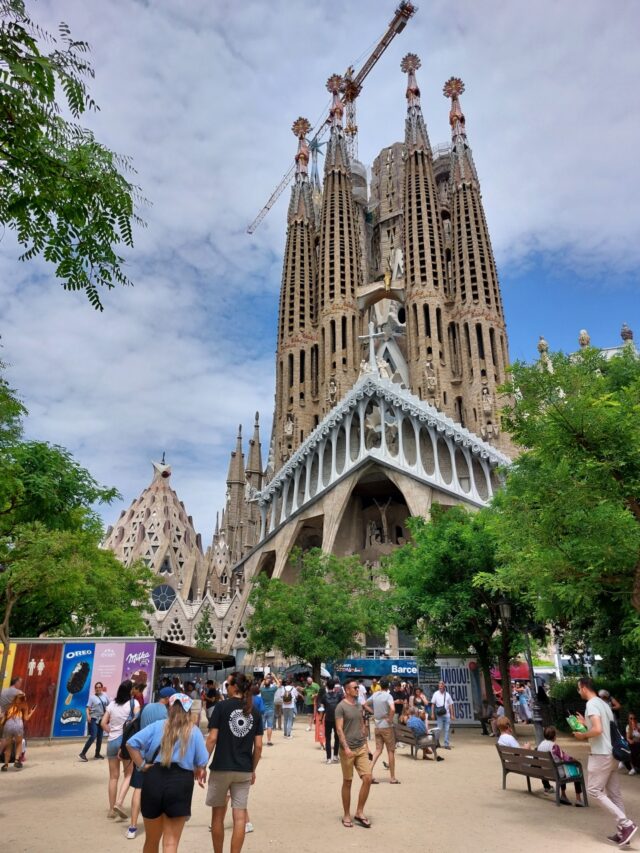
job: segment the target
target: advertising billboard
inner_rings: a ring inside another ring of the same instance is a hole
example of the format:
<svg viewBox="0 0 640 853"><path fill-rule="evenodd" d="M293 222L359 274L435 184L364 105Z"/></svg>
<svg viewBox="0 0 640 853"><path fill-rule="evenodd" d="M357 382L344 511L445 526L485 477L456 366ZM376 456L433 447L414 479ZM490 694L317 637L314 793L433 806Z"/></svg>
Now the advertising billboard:
<svg viewBox="0 0 640 853"><path fill-rule="evenodd" d="M54 716L52 733L54 737L82 737L86 730L86 706L91 688L91 674L94 660L95 644L91 642L73 642L64 644L57 701Z"/></svg>
<svg viewBox="0 0 640 853"><path fill-rule="evenodd" d="M28 648L28 654L24 679L24 690L26 694L29 708L35 706L35 712L28 722L26 729L29 737L49 737L51 733L52 721L54 712L56 689L58 683L63 646L59 643L33 643Z"/></svg>

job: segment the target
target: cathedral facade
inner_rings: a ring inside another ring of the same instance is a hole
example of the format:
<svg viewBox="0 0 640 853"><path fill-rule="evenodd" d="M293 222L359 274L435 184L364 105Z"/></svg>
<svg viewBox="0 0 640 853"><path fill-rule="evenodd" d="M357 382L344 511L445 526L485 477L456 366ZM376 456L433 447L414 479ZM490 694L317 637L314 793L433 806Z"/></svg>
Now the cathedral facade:
<svg viewBox="0 0 640 853"><path fill-rule="evenodd" d="M332 96L322 182L317 169L318 146L308 144L309 121L299 117L292 129L297 139L296 170L288 211L277 334L274 419L266 466L263 462L257 414L245 461L241 430L229 465L226 502L210 546L205 553L184 508L170 487L168 466L154 465L154 480L108 533L106 545L125 561L142 556L159 576L149 623L154 635L193 643L197 624L206 618L212 646L231 653L246 646L245 623L251 582L260 572L295 583L291 549L317 547L341 555L356 554L376 571L383 557L407 540L407 517L429 514L432 503L482 508L500 485L499 468L509 463L510 439L501 429L499 392L509 363L507 334L494 258L461 103L463 81L452 77L443 87L450 108L451 144L432 148L422 110L417 76L421 60L413 53L402 60L407 108L403 141L390 144L374 159L369 187L365 166L350 157L343 122L343 80L336 74L326 84ZM382 646L396 656L412 645L393 631L385 638L366 638L371 653Z"/></svg>

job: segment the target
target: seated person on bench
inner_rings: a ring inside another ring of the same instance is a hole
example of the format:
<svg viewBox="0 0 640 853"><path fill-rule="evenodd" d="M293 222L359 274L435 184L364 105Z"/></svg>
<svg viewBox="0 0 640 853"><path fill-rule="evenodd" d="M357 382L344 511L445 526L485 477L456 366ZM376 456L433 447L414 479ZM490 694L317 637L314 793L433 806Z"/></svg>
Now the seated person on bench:
<svg viewBox="0 0 640 853"><path fill-rule="evenodd" d="M417 739L417 746L423 749L423 759L428 760L427 752L433 752L428 744L427 746L428 722L426 719L421 719L419 712L416 708L410 708L408 714L406 725L413 731ZM442 761L445 759L438 755L437 760ZM437 737L436 732L433 736Z"/></svg>
<svg viewBox="0 0 640 853"><path fill-rule="evenodd" d="M497 727L499 734L497 745L513 748L517 748L532 749L531 743L526 742L522 747L514 736L512 730L511 723L506 716L497 719ZM549 793L555 791L549 782L543 779L542 782L545 792Z"/></svg>

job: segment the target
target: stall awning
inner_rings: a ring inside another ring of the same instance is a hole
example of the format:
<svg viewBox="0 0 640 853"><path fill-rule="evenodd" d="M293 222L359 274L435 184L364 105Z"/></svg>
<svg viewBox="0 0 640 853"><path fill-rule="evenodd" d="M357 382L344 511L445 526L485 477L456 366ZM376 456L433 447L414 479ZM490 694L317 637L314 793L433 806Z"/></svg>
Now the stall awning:
<svg viewBox="0 0 640 853"><path fill-rule="evenodd" d="M167 659L184 661L188 665L204 666L215 669L222 669L235 666L235 656L179 644L163 640L157 640L157 656L161 664L163 658Z"/></svg>

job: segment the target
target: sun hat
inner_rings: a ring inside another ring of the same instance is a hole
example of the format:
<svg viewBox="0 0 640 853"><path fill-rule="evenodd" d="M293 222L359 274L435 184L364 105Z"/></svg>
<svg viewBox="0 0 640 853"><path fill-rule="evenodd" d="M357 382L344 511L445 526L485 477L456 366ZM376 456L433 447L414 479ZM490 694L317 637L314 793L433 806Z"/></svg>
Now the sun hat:
<svg viewBox="0 0 640 853"><path fill-rule="evenodd" d="M172 707L177 701L181 704L184 711L189 712L192 706L193 701L190 697L182 693L176 692L171 696L169 698L169 706Z"/></svg>

